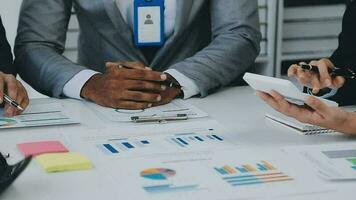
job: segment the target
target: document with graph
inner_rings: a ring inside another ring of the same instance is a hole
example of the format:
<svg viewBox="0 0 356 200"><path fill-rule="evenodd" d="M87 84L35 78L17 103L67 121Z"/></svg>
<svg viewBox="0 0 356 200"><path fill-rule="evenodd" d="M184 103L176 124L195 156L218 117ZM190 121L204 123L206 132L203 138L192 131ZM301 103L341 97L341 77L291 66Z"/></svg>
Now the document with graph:
<svg viewBox="0 0 356 200"><path fill-rule="evenodd" d="M305 171L302 166L298 166L298 162L292 158L284 157L282 153L278 150L235 149L234 150L209 151L186 154L165 155L133 159L117 160L102 168L99 173L101 173L111 181L112 185L120 185L117 188L118 195L132 199L153 199L157 200L178 199L234 199L238 198L245 199L266 198L271 199L279 197L291 197L328 191L329 189L323 185L317 177L313 178L309 171Z"/></svg>
<svg viewBox="0 0 356 200"><path fill-rule="evenodd" d="M49 103L40 103L32 102L28 107L23 113L17 116L11 118L4 116L4 112L2 108L0 111L0 129L16 128L33 127L61 125L77 124L80 122L75 121L64 112L61 104L53 102Z"/></svg>
<svg viewBox="0 0 356 200"><path fill-rule="evenodd" d="M343 145L339 144L329 145L321 145L305 146L289 148L286 148L286 151L292 154L298 153L302 158L310 161L310 162L321 177L330 180L340 181L344 180L347 181L356 180L356 144L347 143Z"/></svg>
<svg viewBox="0 0 356 200"><path fill-rule="evenodd" d="M86 102L86 106L87 105L97 113L102 116L111 121L118 122L128 122L132 121L131 117L138 117L161 116L172 116L180 114L185 114L188 118L200 118L207 117L208 114L189 104L183 100L177 99L179 100L175 100L168 104L151 108L145 109L136 110L116 109L108 108L100 106L90 102Z"/></svg>

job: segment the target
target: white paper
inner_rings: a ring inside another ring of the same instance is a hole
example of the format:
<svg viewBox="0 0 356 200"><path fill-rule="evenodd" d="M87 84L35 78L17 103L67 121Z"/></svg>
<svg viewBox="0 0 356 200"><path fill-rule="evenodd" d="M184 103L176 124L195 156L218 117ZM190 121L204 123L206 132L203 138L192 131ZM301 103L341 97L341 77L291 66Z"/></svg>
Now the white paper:
<svg viewBox="0 0 356 200"><path fill-rule="evenodd" d="M107 119L111 121L118 122L131 122L131 117L136 116L150 116L154 115L163 116L181 114L187 114L189 118L200 118L207 117L208 114L191 105L187 103L182 100L175 100L168 104L142 110L133 110L115 109L103 107L89 102L85 103L96 112Z"/></svg>
<svg viewBox="0 0 356 200"><path fill-rule="evenodd" d="M356 144L349 144L341 145L338 144L334 145L321 145L307 146L286 148L286 151L291 154L298 152L298 154L311 163L315 169L316 172L323 178L330 180L356 180Z"/></svg>
<svg viewBox="0 0 356 200"><path fill-rule="evenodd" d="M202 153L194 153L168 156L160 156L132 159L116 160L105 166L100 172L105 176L111 180L112 184L117 186L117 192L121 197L129 199L153 199L157 200L162 199L166 200L173 199L217 199L274 198L281 197L285 198L301 195L308 195L327 191L330 189L323 186L317 177L313 178L310 174L301 168L297 168L293 167L294 161L283 156L278 150L271 152L264 150L239 150L219 151L213 151ZM250 165L257 171L251 172L240 172L235 167L243 168L243 165ZM219 170L227 166L230 167L233 171L223 175ZM259 164L266 167L265 162L272 166L272 168L262 170L257 168Z"/></svg>
<svg viewBox="0 0 356 200"><path fill-rule="evenodd" d="M0 129L16 128L27 127L37 127L41 126L62 125L74 124L79 123L70 118L67 114L63 112L63 108L61 104L57 103L45 103L43 104L30 104L28 108L21 114L12 118L4 117L4 111L5 110L1 109L0 114Z"/></svg>
<svg viewBox="0 0 356 200"><path fill-rule="evenodd" d="M238 141L233 134L229 132L217 122L212 120L207 120L207 122L194 122L190 127L186 126L186 128L160 128L160 125L156 125L156 128L139 129L115 130L89 131L82 134L78 134L72 135L70 141L76 144L79 150L92 158L91 159L100 162L106 162L119 159L134 158L147 156L154 157L162 155L170 155L172 156L183 153L187 153L198 152L222 149L232 149L239 145Z"/></svg>

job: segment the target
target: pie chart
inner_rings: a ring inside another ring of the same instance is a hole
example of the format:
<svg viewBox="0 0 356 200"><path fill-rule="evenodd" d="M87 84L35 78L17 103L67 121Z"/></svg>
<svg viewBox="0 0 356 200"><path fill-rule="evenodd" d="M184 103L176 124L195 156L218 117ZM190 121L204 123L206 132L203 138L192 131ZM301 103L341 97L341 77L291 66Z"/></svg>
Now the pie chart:
<svg viewBox="0 0 356 200"><path fill-rule="evenodd" d="M0 127L7 127L15 125L17 123L16 120L11 119L7 118L0 118Z"/></svg>
<svg viewBox="0 0 356 200"><path fill-rule="evenodd" d="M172 177L176 175L176 173L175 171L171 169L161 168L150 168L152 169L148 169L144 170L140 173L141 177L148 178L146 179L159 180L166 180L170 177Z"/></svg>

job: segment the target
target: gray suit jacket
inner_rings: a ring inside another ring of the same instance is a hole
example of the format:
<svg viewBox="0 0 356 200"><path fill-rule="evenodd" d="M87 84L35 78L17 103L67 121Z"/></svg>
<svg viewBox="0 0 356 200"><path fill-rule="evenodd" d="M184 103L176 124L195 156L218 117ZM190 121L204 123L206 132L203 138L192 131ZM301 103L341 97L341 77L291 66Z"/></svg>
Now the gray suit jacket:
<svg viewBox="0 0 356 200"><path fill-rule="evenodd" d="M159 50L152 62L148 63L142 53L133 46L133 32L124 21L114 0L24 0L22 5L19 22L18 33L15 46L15 62L18 67L18 71L22 78L38 91L50 96L61 97L64 85L76 74L82 70L89 68L101 72L105 70L105 62L121 60L141 61L158 71L163 71L170 68L175 69L195 81L200 90L202 96L206 96L210 91L228 84L251 66L259 53L260 34L259 29L257 0L177 0L177 15L174 33L166 42L164 46ZM65 46L67 28L71 13L72 5L75 8L80 26L80 34L78 44L78 63L73 63L62 56Z"/></svg>

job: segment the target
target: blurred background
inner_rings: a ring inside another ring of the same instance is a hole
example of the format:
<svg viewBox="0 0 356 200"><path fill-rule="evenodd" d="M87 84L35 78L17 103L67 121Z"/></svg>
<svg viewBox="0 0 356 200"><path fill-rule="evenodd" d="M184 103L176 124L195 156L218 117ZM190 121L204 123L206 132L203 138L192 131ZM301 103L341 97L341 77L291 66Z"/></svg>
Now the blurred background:
<svg viewBox="0 0 356 200"><path fill-rule="evenodd" d="M261 53L256 62L254 71L262 74L279 77L284 77L289 65L300 61L307 61L330 56L333 51L337 46L337 39L341 29L342 16L345 10L345 0L258 0L260 20L260 25L263 38L261 45ZM13 48L16 33L19 12L22 0L1 0L0 13L2 17L4 25L7 31L7 37ZM76 60L77 38L80 30L74 12L73 12L68 31L65 56L74 61ZM30 98L43 97L40 94L26 86L29 90Z"/></svg>

